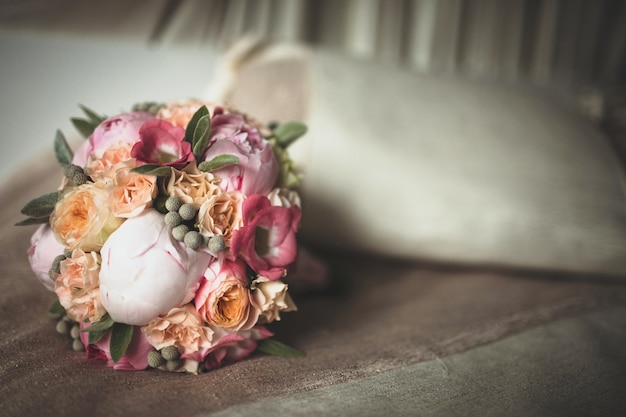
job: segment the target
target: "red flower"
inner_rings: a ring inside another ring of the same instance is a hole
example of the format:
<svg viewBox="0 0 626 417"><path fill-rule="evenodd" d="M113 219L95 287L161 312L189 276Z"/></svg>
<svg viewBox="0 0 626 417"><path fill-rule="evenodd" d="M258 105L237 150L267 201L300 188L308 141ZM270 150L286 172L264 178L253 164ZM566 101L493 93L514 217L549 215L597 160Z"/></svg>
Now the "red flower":
<svg viewBox="0 0 626 417"><path fill-rule="evenodd" d="M232 255L241 256L256 273L271 280L280 279L285 273L287 268L296 260L297 252L296 232L299 226L301 215L300 209L296 206L287 207L272 206L268 198L261 195L256 194L247 198L243 204L243 227L233 232L231 247Z"/></svg>
<svg viewBox="0 0 626 417"><path fill-rule="evenodd" d="M163 120L156 119L145 122L141 127L139 131L140 140L136 143L131 150L131 156L137 160L138 165L149 164L154 164L162 166L170 166L179 169L183 168L188 162L194 161L191 145L189 142L184 141L185 131L182 127L174 126L170 123Z"/></svg>

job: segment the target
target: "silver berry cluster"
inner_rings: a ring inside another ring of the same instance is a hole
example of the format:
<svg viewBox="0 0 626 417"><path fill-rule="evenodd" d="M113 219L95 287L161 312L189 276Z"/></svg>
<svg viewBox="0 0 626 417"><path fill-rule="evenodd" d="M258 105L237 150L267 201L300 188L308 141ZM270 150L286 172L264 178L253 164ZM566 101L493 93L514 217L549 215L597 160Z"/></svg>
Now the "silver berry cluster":
<svg viewBox="0 0 626 417"><path fill-rule="evenodd" d="M173 372L177 370L182 366L183 362L180 356L180 351L176 346L172 345L173 346L168 346L161 349L149 352L147 359L150 367L154 368L158 368Z"/></svg>
<svg viewBox="0 0 626 417"><path fill-rule="evenodd" d="M84 347L82 342L80 339L80 327L78 323L70 319L67 315L63 315L57 322L56 327L57 332L62 335L69 336L72 341L72 347L74 351L84 351Z"/></svg>
<svg viewBox="0 0 626 417"><path fill-rule="evenodd" d="M195 219L198 212L191 204L183 203L177 196L169 196L165 202L165 207L167 211L165 218L165 223L172 228L171 232L174 239L184 242L187 247L191 249L197 249L203 246L208 246L210 252L215 253L222 251L225 247L224 239L220 236L216 236L206 239L196 230Z"/></svg>

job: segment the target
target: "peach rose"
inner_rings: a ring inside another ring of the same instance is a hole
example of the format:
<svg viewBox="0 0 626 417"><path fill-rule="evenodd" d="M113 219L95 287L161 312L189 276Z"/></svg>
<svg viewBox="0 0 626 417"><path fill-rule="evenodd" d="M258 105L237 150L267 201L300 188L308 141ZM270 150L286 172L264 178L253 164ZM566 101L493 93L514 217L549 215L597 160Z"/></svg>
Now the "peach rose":
<svg viewBox="0 0 626 417"><path fill-rule="evenodd" d="M113 146L106 149L98 156L98 151L91 155L84 171L95 181L111 182L115 180L116 173L121 168L130 169L136 166L136 163L130 154L132 145L124 142L119 142Z"/></svg>
<svg viewBox="0 0 626 417"><path fill-rule="evenodd" d="M91 322L95 322L101 319L106 312L101 302L99 286L100 256L95 252L85 252L79 249L75 249L70 257L61 262L60 267L60 272L55 281L55 292L58 296L61 304L65 309L68 317L77 322L81 323L86 319Z"/></svg>
<svg viewBox="0 0 626 417"><path fill-rule="evenodd" d="M253 306L259 310L260 314L259 319L259 323L270 323L275 320L280 321L280 312L297 311L297 308L287 291L288 286L279 280L271 281L264 277L260 277L253 282L251 289L251 301Z"/></svg>
<svg viewBox="0 0 626 417"><path fill-rule="evenodd" d="M158 189L156 183L157 178L155 176L138 174L126 169L121 169L116 172L115 183L110 195L112 212L116 217L130 218L138 215L146 209L152 206L153 199L157 196Z"/></svg>
<svg viewBox="0 0 626 417"><path fill-rule="evenodd" d="M109 208L108 200L109 196L104 183L98 182L96 183L87 183L72 189L60 198L56 205L54 210L50 217L50 224L58 240L71 250L79 248L85 251L99 251L110 234L120 226L123 220L114 216Z"/></svg>
<svg viewBox="0 0 626 417"><path fill-rule="evenodd" d="M202 356L212 345L214 334L213 330L204 324L193 305L187 304L183 306L171 309L167 314L158 317L149 322L142 330L150 344L158 349L168 346L175 345L183 355L192 355L196 353Z"/></svg>
<svg viewBox="0 0 626 417"><path fill-rule="evenodd" d="M212 262L206 272L194 300L196 308L201 317L210 324L222 328L232 330L245 330L250 328L256 323L257 315L255 311L251 311L250 304L250 293L247 287L248 283L245 264L240 261L229 261L225 260L221 262L217 261Z"/></svg>
<svg viewBox="0 0 626 417"><path fill-rule="evenodd" d="M196 100L190 100L185 102L171 102L160 108L156 115L156 118L167 121L175 126L186 127L194 114L202 105L207 105L207 107L213 107L212 105Z"/></svg>
<svg viewBox="0 0 626 417"><path fill-rule="evenodd" d="M207 199L221 192L217 182L220 182L210 173L206 173L198 170L195 162L191 162L183 170L172 169L172 173L165 186L165 192L170 196L177 196L183 203L190 204L197 210Z"/></svg>
<svg viewBox="0 0 626 417"><path fill-rule="evenodd" d="M223 236L226 246L230 246L232 232L242 226L242 206L244 199L244 195L239 192L235 191L233 192L226 192L213 196L203 203L199 210L198 217L199 233L206 237Z"/></svg>

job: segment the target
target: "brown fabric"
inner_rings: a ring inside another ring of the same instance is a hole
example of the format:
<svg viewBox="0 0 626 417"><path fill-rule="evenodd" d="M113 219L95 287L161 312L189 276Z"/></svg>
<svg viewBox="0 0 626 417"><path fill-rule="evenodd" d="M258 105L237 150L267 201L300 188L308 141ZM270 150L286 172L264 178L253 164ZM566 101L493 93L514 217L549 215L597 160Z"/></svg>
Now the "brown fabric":
<svg viewBox="0 0 626 417"><path fill-rule="evenodd" d="M286 359L257 354L244 361L198 376L151 371L141 372L115 371L72 351L69 342L55 332L54 324L48 320L46 311L54 297L37 282L29 267L26 254L33 228L16 228L11 225L20 218L19 208L30 198L58 183L57 169L46 184L31 183L27 177L11 182L2 191L0 254L0 408L2 415L90 415L94 416L149 415L187 416L219 410L235 404L249 403L261 398L299 392L371 375L405 365L448 355L492 341L522 329L563 316L625 303L626 289L624 284L525 272L484 271L402 263L357 255L327 254L339 283L344 284L344 291L296 297L299 312L284 315L283 322L271 326L277 338L306 352L305 358Z"/></svg>

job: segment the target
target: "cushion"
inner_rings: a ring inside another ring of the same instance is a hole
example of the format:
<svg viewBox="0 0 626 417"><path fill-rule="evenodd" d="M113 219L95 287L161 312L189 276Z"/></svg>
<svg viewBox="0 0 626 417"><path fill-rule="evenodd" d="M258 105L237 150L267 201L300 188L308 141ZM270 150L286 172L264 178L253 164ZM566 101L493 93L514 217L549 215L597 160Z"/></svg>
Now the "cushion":
<svg viewBox="0 0 626 417"><path fill-rule="evenodd" d="M301 117L310 127L307 137L291 147L292 155L303 168L305 178L301 187L304 198L303 235L312 241L339 248L413 259L623 275L626 270L626 210L622 170L602 133L567 106L544 91L521 84L511 84L421 75L329 52L285 46L272 46L230 58L231 87L224 90L221 97L253 114L280 121Z"/></svg>

